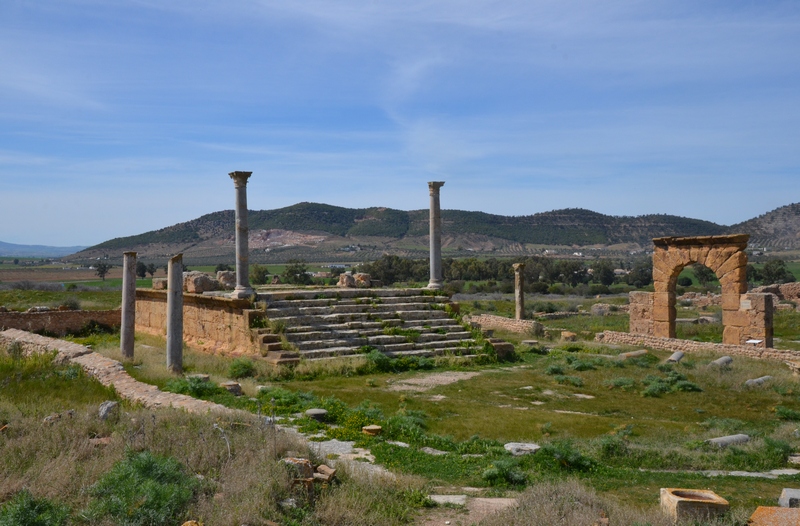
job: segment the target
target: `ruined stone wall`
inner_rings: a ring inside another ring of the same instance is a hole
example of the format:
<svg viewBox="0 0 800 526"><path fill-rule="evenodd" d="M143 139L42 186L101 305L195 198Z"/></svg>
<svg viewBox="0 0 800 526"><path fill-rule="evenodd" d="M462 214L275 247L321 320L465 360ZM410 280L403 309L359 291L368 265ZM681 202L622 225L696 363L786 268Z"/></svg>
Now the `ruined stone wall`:
<svg viewBox="0 0 800 526"><path fill-rule="evenodd" d="M721 354L743 356L754 358L763 358L787 361L800 360L800 352L783 350L745 345L739 345L721 344L669 338L663 338L612 331L605 331L596 334L595 339L603 343L639 346L669 351L682 351L687 353L707 351L717 352Z"/></svg>
<svg viewBox="0 0 800 526"><path fill-rule="evenodd" d="M184 340L207 351L229 354L245 354L257 352L257 348L251 339L250 328L250 319L259 314L251 309L249 300L214 297L185 293L183 297L183 330ZM167 291L148 289L136 289L136 330L162 336L166 335L166 317Z"/></svg>
<svg viewBox="0 0 800 526"><path fill-rule="evenodd" d="M93 321L103 325L118 328L121 323L121 310L92 311L77 310L71 311L21 312L0 312L0 330L11 329L17 329L32 332L44 332L61 336L71 332L77 332Z"/></svg>
<svg viewBox="0 0 800 526"><path fill-rule="evenodd" d="M541 334L543 330L542 324L532 320L517 320L489 314L483 314L474 316L466 316L463 318L465 322L479 324L482 329L497 330L504 330L517 333L537 334Z"/></svg>
<svg viewBox="0 0 800 526"><path fill-rule="evenodd" d="M652 336L654 331L653 326L653 302L654 294L649 292L634 291L629 293L629 330L631 334Z"/></svg>

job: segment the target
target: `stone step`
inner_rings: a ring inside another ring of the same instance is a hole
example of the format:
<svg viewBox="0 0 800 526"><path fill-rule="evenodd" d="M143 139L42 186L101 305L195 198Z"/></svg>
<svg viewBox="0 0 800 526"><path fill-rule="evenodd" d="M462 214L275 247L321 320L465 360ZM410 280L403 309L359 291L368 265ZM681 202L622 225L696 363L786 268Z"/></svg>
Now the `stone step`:
<svg viewBox="0 0 800 526"><path fill-rule="evenodd" d="M352 321L341 323L320 323L305 325L287 326L286 331L287 334L294 333L300 333L312 331L363 330L369 330L382 329L387 326L403 326L403 321L399 319L392 319L380 322L372 321Z"/></svg>
<svg viewBox="0 0 800 526"><path fill-rule="evenodd" d="M430 296L429 291L422 289L391 289L387 288L363 289L349 289L338 288L334 289L291 290L270 292L259 292L257 295L257 301L265 301L269 302L283 300L339 299L362 298L374 298L393 297L416 296L421 295ZM436 296L444 301L447 296Z"/></svg>
<svg viewBox="0 0 800 526"><path fill-rule="evenodd" d="M388 321L394 319L406 321L424 320L449 319L449 317L444 311L436 310L412 310L412 311L381 313L378 315L371 313L329 314L314 316L307 315L289 316L282 316L269 319L273 322L282 322L288 327L303 325L332 324L338 324L350 322L379 322Z"/></svg>
<svg viewBox="0 0 800 526"><path fill-rule="evenodd" d="M298 308L305 307L323 307L337 305L348 306L359 305L366 306L374 304L377 305L383 305L409 303L442 303L444 299L431 296L418 295L416 296L405 296L373 298L357 298L336 300L336 298L306 299L284 300L277 300L269 302L267 308L281 308L294 307Z"/></svg>
<svg viewBox="0 0 800 526"><path fill-rule="evenodd" d="M265 313L268 319L271 319L290 316L307 315L349 314L356 313L369 313L379 317L385 313L400 313L408 311L421 311L430 310L432 306L437 304L417 302L410 303L345 305L338 304L327 306L306 307L294 306L293 305L279 308L275 308L271 307L267 308Z"/></svg>

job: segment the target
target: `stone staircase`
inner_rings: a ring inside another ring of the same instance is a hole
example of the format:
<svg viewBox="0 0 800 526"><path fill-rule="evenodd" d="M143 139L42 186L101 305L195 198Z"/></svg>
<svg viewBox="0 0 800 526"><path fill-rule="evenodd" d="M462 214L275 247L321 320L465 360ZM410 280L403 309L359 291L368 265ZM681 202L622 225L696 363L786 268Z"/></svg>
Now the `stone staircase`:
<svg viewBox="0 0 800 526"><path fill-rule="evenodd" d="M479 351L471 334L445 312L444 305L450 301L447 297L424 294L422 289L342 289L336 290L287 291L258 294L258 301L266 304L266 315L270 329L253 329L254 337L268 361L277 364L297 362L300 357L307 360L319 360L363 354L374 348L391 357L406 356L471 355Z"/></svg>

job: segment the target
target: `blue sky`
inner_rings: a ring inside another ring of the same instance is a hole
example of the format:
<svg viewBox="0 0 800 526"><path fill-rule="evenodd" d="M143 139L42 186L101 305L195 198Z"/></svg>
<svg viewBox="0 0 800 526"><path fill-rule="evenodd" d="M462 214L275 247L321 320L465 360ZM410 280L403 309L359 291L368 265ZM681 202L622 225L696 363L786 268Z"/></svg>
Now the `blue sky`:
<svg viewBox="0 0 800 526"><path fill-rule="evenodd" d="M351 207L387 206L407 210L428 207L427 180L444 180L442 207L514 215L578 206L613 215L668 213L733 224L800 199L800 1L478 1L280 0L208 2L203 0L3 0L0 13L0 241L26 244L87 245L163 227L234 206L234 192L228 171L253 170L248 195L250 209L273 209L307 200Z"/></svg>

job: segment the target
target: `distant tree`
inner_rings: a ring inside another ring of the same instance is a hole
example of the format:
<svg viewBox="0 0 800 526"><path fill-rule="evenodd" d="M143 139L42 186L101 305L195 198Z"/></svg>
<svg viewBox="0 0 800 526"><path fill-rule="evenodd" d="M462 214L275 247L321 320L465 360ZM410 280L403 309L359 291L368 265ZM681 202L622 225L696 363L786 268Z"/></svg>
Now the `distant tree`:
<svg viewBox="0 0 800 526"><path fill-rule="evenodd" d="M269 280L269 271L267 267L261 265L255 264L250 267L250 279L252 283L258 285L267 284Z"/></svg>
<svg viewBox="0 0 800 526"><path fill-rule="evenodd" d="M692 270L699 284L704 287L713 282L717 279L716 274L710 269L704 265L699 264L695 264L692 266Z"/></svg>
<svg viewBox="0 0 800 526"><path fill-rule="evenodd" d="M600 260L593 265L593 281L601 283L602 285L609 286L613 284L615 279L614 269L610 261L604 260Z"/></svg>
<svg viewBox="0 0 800 526"><path fill-rule="evenodd" d="M752 264L748 264L746 267L746 279L748 283L755 283L763 280L762 276L761 271Z"/></svg>
<svg viewBox="0 0 800 526"><path fill-rule="evenodd" d="M682 276L677 279L677 285L685 287L692 286L693 282L691 278L687 276Z"/></svg>
<svg viewBox="0 0 800 526"><path fill-rule="evenodd" d="M19 264L19 260L20 259L16 258L13 260L13 264L17 265Z"/></svg>
<svg viewBox="0 0 800 526"><path fill-rule="evenodd" d="M101 262L96 264L95 270L96 275L104 281L106 276L112 267L113 266L105 262Z"/></svg>
<svg viewBox="0 0 800 526"><path fill-rule="evenodd" d="M147 265L141 261L137 261L136 268L136 274L140 279L144 279L146 277L147 271Z"/></svg>
<svg viewBox="0 0 800 526"><path fill-rule="evenodd" d="M229 265L223 263L219 263L215 268L215 272L226 271L233 271L234 269Z"/></svg>
<svg viewBox="0 0 800 526"><path fill-rule="evenodd" d="M151 275L151 279L157 271L158 268L157 268L155 264L151 263L147 265L147 273Z"/></svg>
<svg viewBox="0 0 800 526"><path fill-rule="evenodd" d="M653 280L653 272L652 259L647 258L636 261L632 266L631 270L626 276L626 282L634 287L639 288L649 285Z"/></svg>
<svg viewBox="0 0 800 526"><path fill-rule="evenodd" d="M282 281L292 284L301 285L306 285L312 283L312 278L307 272L307 265L303 260L293 259L288 261L283 273L282 274Z"/></svg>
<svg viewBox="0 0 800 526"><path fill-rule="evenodd" d="M762 282L764 285L788 283L796 280L795 276L786 268L785 262L781 259L777 259L766 262L761 270L762 278Z"/></svg>

